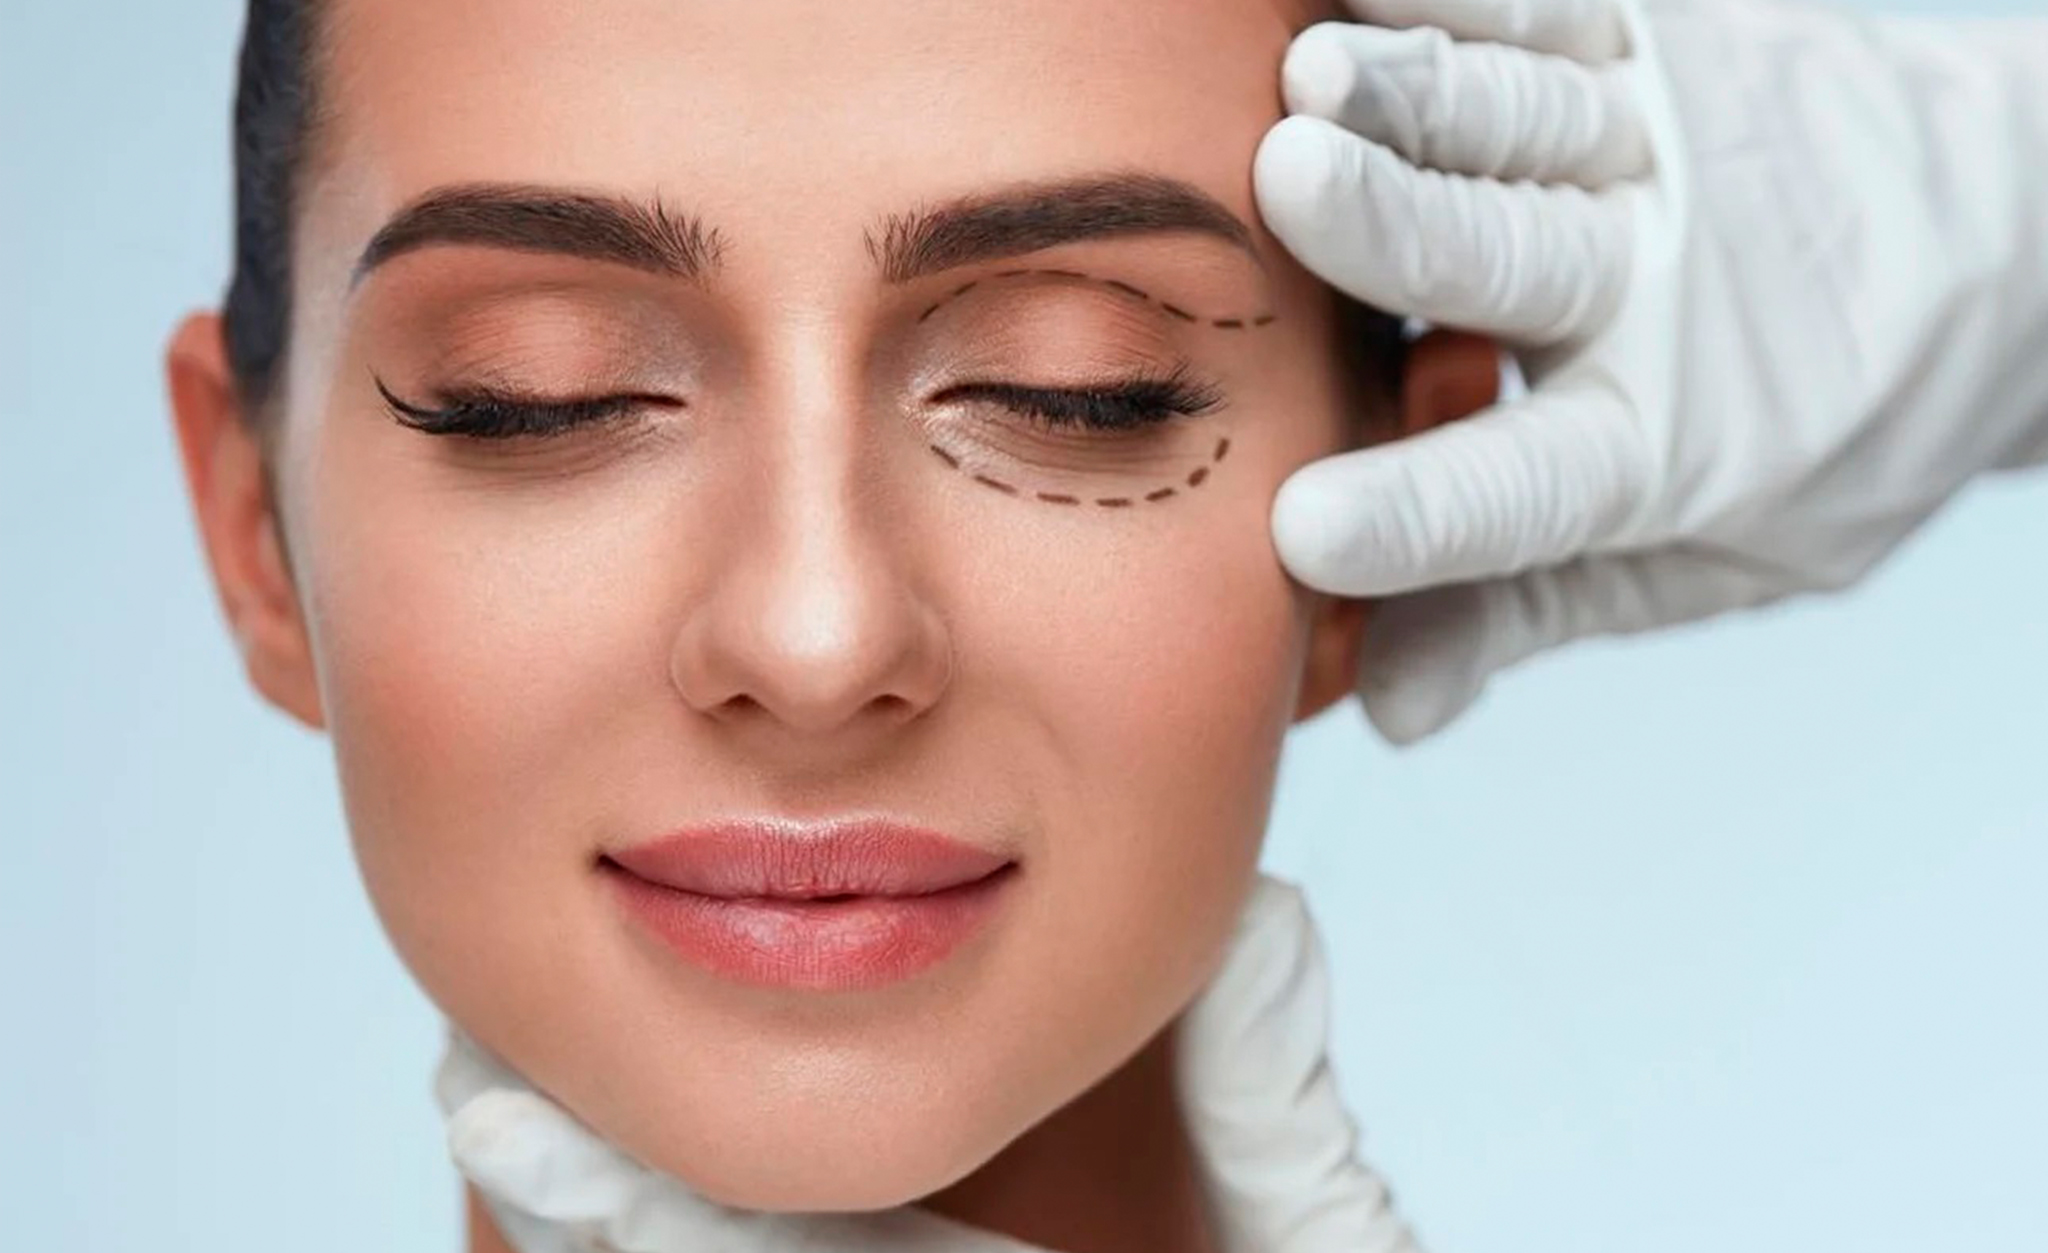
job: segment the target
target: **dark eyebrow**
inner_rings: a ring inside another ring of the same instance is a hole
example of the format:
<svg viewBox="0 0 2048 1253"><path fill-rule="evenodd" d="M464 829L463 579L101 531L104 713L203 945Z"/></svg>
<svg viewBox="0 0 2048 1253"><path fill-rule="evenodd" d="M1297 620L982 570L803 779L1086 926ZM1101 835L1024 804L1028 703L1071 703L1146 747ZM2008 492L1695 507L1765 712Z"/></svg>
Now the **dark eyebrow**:
<svg viewBox="0 0 2048 1253"><path fill-rule="evenodd" d="M644 203L616 196L526 184L472 183L435 188L408 203L377 231L354 266L349 284L352 288L377 266L404 253L433 245L466 244L609 261L660 274L694 279L716 265L723 246L719 236L693 215L668 209L657 197Z"/></svg>
<svg viewBox="0 0 2048 1253"><path fill-rule="evenodd" d="M1248 226L1215 199L1191 184L1150 173L1122 173L1013 186L992 194L970 196L906 214L891 215L882 225L879 239L870 231L866 243L888 282L899 283L971 263L1024 254L1067 242L1133 234L1192 232L1223 240L1257 259Z"/></svg>

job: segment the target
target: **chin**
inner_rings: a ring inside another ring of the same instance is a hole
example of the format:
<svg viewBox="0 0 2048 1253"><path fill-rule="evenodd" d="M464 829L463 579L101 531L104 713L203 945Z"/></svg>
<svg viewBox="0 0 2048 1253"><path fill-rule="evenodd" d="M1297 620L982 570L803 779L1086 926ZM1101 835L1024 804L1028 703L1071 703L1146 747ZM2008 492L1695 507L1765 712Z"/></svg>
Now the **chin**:
<svg viewBox="0 0 2048 1253"><path fill-rule="evenodd" d="M729 1208L766 1213L850 1213L893 1209L937 1194L982 1167L1038 1121L1010 1110L974 1109L965 1101L916 1099L941 1096L942 1083L923 1094L896 1090L892 1099L804 1101L796 1109L773 1102L715 1110L698 1106L680 1138L663 1131L682 1122L666 1119L615 1140L642 1161L678 1179L706 1199Z"/></svg>
<svg viewBox="0 0 2048 1253"><path fill-rule="evenodd" d="M818 1152L815 1143L785 1154L762 1157L723 1154L713 1161L677 1164L684 1168L670 1171L707 1199L725 1207L760 1213L852 1213L888 1210L909 1205L940 1192L983 1166L1002 1146L984 1153L962 1154L944 1147L925 1144L900 1128L876 1137L889 1142L851 1151Z"/></svg>

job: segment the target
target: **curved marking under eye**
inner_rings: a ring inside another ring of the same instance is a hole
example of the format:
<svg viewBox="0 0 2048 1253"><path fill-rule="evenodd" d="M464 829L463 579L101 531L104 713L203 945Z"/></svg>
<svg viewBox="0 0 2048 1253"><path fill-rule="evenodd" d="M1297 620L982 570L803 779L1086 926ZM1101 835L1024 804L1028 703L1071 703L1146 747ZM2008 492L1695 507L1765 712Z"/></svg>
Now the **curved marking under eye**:
<svg viewBox="0 0 2048 1253"><path fill-rule="evenodd" d="M1039 491L1032 493L1032 499L1042 503L1074 508L1085 503L1106 509L1128 509L1140 503L1158 504L1177 497L1184 490L1178 485L1167 485L1145 492L1140 497L1122 496L1096 498L1086 501L1069 494ZM1022 497L1020 491L1015 485L979 472L965 469L958 458L937 444L926 444L930 451L949 469L963 474L978 484L1006 495ZM1230 439L1224 436L1214 447L1209 464L1197 468L1184 479L1186 489L1198 488L1208 480L1213 466L1223 460L1232 445Z"/></svg>

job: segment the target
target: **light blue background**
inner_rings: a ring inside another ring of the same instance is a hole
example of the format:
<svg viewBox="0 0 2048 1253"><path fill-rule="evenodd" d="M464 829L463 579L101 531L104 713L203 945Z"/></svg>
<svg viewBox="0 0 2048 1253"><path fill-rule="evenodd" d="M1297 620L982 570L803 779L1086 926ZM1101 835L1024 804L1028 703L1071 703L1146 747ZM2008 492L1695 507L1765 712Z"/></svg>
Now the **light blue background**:
<svg viewBox="0 0 2048 1253"><path fill-rule="evenodd" d="M1513 672L1453 734L1404 754L1372 742L1354 710L1314 726L1292 745L1270 864L1308 883L1339 974L1338 1068L1376 1161L1439 1253L2048 1251L2048 476L1979 488L1856 594L1636 642L1596 644ZM157 364L173 318L221 291L229 245L228 105L240 7L227 1L6 4L0 58L0 972L0 1246L6 1249L450 1253L459 1248L456 1188L428 1091L437 1020L387 949L348 856L327 749L250 695L220 626L177 475ZM1971 7L2042 13L2041 0Z"/></svg>

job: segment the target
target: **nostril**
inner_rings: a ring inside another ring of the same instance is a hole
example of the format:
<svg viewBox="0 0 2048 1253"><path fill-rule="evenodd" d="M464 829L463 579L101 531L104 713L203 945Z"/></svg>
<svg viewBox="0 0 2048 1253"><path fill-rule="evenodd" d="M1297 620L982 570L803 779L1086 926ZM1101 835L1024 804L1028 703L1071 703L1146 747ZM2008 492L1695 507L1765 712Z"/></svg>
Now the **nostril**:
<svg viewBox="0 0 2048 1253"><path fill-rule="evenodd" d="M765 708L758 699L749 694L739 693L728 698L719 705L720 711L728 715L749 718L764 711Z"/></svg>
<svg viewBox="0 0 2048 1253"><path fill-rule="evenodd" d="M893 693L884 693L874 698L870 704L878 712L894 716L906 717L914 713L917 707L906 697Z"/></svg>

